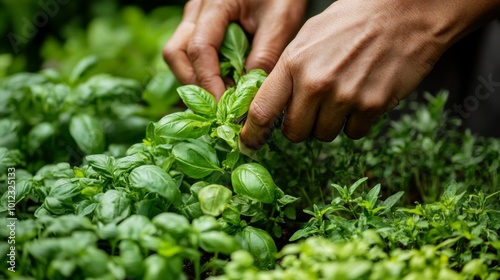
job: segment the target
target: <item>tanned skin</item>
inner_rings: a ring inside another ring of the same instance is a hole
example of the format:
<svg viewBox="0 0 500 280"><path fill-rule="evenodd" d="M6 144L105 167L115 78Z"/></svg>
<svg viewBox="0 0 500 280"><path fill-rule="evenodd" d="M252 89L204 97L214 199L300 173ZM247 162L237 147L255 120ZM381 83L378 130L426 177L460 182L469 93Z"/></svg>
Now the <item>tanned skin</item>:
<svg viewBox="0 0 500 280"><path fill-rule="evenodd" d="M254 36L251 52L246 62L247 69L261 68L270 73L251 105L241 136L242 143L251 148L256 149L263 145L269 135L275 119L285 110L282 126L283 133L291 142L299 142L312 137L325 141L331 141L343 130L348 137L355 139L365 136L380 116L395 106L413 90L431 70L442 54L459 39L500 14L500 0L450 0L446 1L426 0L340 0L302 25L307 1L301 0L191 0L186 4L183 20L164 50L165 60L181 82L187 84L198 84L213 93L219 99L224 91L224 83L220 75L218 53L227 25L233 21L239 22L246 31Z"/></svg>

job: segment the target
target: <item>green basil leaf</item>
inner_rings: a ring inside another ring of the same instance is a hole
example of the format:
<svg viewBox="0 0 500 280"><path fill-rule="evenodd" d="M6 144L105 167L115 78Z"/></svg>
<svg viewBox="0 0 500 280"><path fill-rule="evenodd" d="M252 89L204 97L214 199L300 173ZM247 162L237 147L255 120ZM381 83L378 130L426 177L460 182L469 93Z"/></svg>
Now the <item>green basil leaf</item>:
<svg viewBox="0 0 500 280"><path fill-rule="evenodd" d="M276 187L270 174L262 165L255 163L248 163L239 166L232 172L231 179L233 187L235 193L263 203L273 203L275 196L275 191Z"/></svg>
<svg viewBox="0 0 500 280"><path fill-rule="evenodd" d="M218 122L222 123L226 123L227 119L228 111L228 104L231 104L230 99L233 99L232 95L234 94L235 88L233 87L228 89L224 92L217 105L217 118Z"/></svg>
<svg viewBox="0 0 500 280"><path fill-rule="evenodd" d="M239 249L239 245L235 238L222 231L209 231L207 232L201 232L199 239L199 244L201 248L207 252L214 253L218 252L228 255Z"/></svg>
<svg viewBox="0 0 500 280"><path fill-rule="evenodd" d="M54 218L50 217L50 218L46 220L44 234L47 235L53 234L58 235L68 235L74 231L85 230L93 230L94 226L89 219L84 217L78 216L71 214L72 215L67 215Z"/></svg>
<svg viewBox="0 0 500 280"><path fill-rule="evenodd" d="M117 226L118 232L118 238L122 240L128 239L131 240L139 241L142 236L149 235L153 234L156 230L156 228L147 217L140 215L132 215L124 220Z"/></svg>
<svg viewBox="0 0 500 280"><path fill-rule="evenodd" d="M164 280L167 274L170 279L177 279L178 275L173 275L169 268L170 266L170 262L174 259L167 259L161 256L157 255L151 255L144 260L145 271L144 275L142 279L147 280Z"/></svg>
<svg viewBox="0 0 500 280"><path fill-rule="evenodd" d="M248 110L252 101L256 94L258 90L258 88L254 86L247 87L240 87L234 92L235 98L234 102L230 106L229 111L229 115L234 119L238 118L244 115Z"/></svg>
<svg viewBox="0 0 500 280"><path fill-rule="evenodd" d="M230 23L226 30L225 36L221 47L220 51L223 56L228 59L232 66L235 70L236 74L240 75L243 73L245 56L249 45L246 35L242 28L236 23Z"/></svg>
<svg viewBox="0 0 500 280"><path fill-rule="evenodd" d="M67 205L57 198L49 196L47 197L46 197L43 203L43 208L44 208L51 214L60 216L63 215L73 213L73 209L72 209L71 205Z"/></svg>
<svg viewBox="0 0 500 280"><path fill-rule="evenodd" d="M141 252L141 248L139 246L135 241L129 240L124 240L120 242L119 247L120 252L119 261L122 267L124 267L127 273L127 275L131 275L133 277L139 277L142 273L144 269L143 264L143 256Z"/></svg>
<svg viewBox="0 0 500 280"><path fill-rule="evenodd" d="M186 236L189 232L191 227L188 219L181 215L173 213L166 212L158 215L152 219L152 223L161 231L168 234L177 239L179 239L184 236Z"/></svg>
<svg viewBox="0 0 500 280"><path fill-rule="evenodd" d="M264 71L260 69L252 69L242 76L237 85L238 88L255 87L260 88L260 87L266 78L268 74Z"/></svg>
<svg viewBox="0 0 500 280"><path fill-rule="evenodd" d="M146 189L151 192L156 193L166 198L168 201L177 206L181 204L181 194L174 180L170 176L170 175L158 166L150 165L144 165L136 168L130 173L129 178L130 185L137 188L142 188Z"/></svg>
<svg viewBox="0 0 500 280"><path fill-rule="evenodd" d="M145 164L145 162L144 158L136 154L128 156L124 157L123 157L116 160L116 165L115 163L114 171L115 175L119 175L125 172L127 172L131 170L144 164Z"/></svg>
<svg viewBox="0 0 500 280"><path fill-rule="evenodd" d="M201 232L218 231L222 230L221 226L213 216L201 216L200 218L194 219L192 223L192 227L201 233Z"/></svg>
<svg viewBox="0 0 500 280"><path fill-rule="evenodd" d="M9 168L15 166L22 163L23 162L22 157L23 159L23 156L19 150L12 150L2 147L0 147L0 174L6 174L8 169Z"/></svg>
<svg viewBox="0 0 500 280"><path fill-rule="evenodd" d="M221 185L212 184L205 187L201 189L198 193L198 197L201 209L202 209L203 213L207 215L218 216L224 211L227 202L229 202L232 196L232 192L227 188Z"/></svg>
<svg viewBox="0 0 500 280"><path fill-rule="evenodd" d="M31 193L34 188L34 184L32 180L25 180L20 182L15 185L15 202L13 202L17 205L20 201L25 199ZM5 191L2 195L0 199L0 212L8 211L9 207L9 196L13 197L10 191Z"/></svg>
<svg viewBox="0 0 500 280"><path fill-rule="evenodd" d="M197 179L205 177L216 171L223 171L219 166L219 161L215 149L202 141L197 140L195 141L179 143L172 149L172 153L180 170L190 177Z"/></svg>
<svg viewBox="0 0 500 280"><path fill-rule="evenodd" d="M222 214L223 219L228 223L234 225L239 225L241 220L240 215L241 217L241 213L237 207L230 204L228 205L227 205Z"/></svg>
<svg viewBox="0 0 500 280"><path fill-rule="evenodd" d="M131 202L125 193L115 190L109 190L101 196L98 206L95 211L95 214L98 220L104 223L109 223L121 221L130 215L131 207Z"/></svg>
<svg viewBox="0 0 500 280"><path fill-rule="evenodd" d="M195 139L200 137L208 133L211 127L212 121L202 116L197 115L189 112L176 112L168 115L162 118L155 126L155 133L156 141L161 143L161 138L187 139Z"/></svg>
<svg viewBox="0 0 500 280"><path fill-rule="evenodd" d="M66 179L61 179L57 181L50 187L49 196L57 199L63 202L70 202L72 198L81 193L81 190L79 186L71 182L70 180Z"/></svg>
<svg viewBox="0 0 500 280"><path fill-rule="evenodd" d="M96 154L104 152L105 140L104 127L95 117L88 115L84 114L80 114L72 117L69 128L70 133L72 137L75 141L80 149L86 154Z"/></svg>
<svg viewBox="0 0 500 280"><path fill-rule="evenodd" d="M197 114L205 116L209 118L215 118L217 106L216 101L213 95L204 89L198 86L194 85L185 85L177 88L177 92L187 107Z"/></svg>
<svg viewBox="0 0 500 280"><path fill-rule="evenodd" d="M77 80L83 76L85 72L86 72L98 62L98 58L95 56L89 56L79 61L78 63L73 69L70 75L70 82L74 84Z"/></svg>
<svg viewBox="0 0 500 280"><path fill-rule="evenodd" d="M238 242L243 249L251 253L255 260L254 264L255 264L257 268L265 270L274 268L275 264L275 260L277 252L277 248L275 243L271 236L265 231L261 229L250 226L247 226L241 231L236 234L235 237Z"/></svg>
<svg viewBox="0 0 500 280"><path fill-rule="evenodd" d="M220 138L226 141L226 143L234 149L236 149L238 145L237 144L237 140L236 136L240 133L241 127L235 127L224 124L216 128L216 135Z"/></svg>
<svg viewBox="0 0 500 280"><path fill-rule="evenodd" d="M91 167L95 171L100 175L107 178L112 178L113 176L114 170L116 163L114 158L103 154L100 154L96 155L92 155L86 156L86 159Z"/></svg>
<svg viewBox="0 0 500 280"><path fill-rule="evenodd" d="M107 253L93 246L86 248L83 254L79 255L78 259L78 263L83 275L85 275L89 278L94 278L99 277L106 274L108 270L107 266L109 257Z"/></svg>
<svg viewBox="0 0 500 280"><path fill-rule="evenodd" d="M236 164L238 161L240 157L240 153L238 149L237 148L232 150L228 153L225 160L222 163L225 168L229 169L233 169L233 168Z"/></svg>
<svg viewBox="0 0 500 280"><path fill-rule="evenodd" d="M28 142L27 144L28 146L28 153L32 153L38 149L45 141L55 134L55 130L53 126L49 123L45 122L43 122L34 126L30 131L27 138Z"/></svg>

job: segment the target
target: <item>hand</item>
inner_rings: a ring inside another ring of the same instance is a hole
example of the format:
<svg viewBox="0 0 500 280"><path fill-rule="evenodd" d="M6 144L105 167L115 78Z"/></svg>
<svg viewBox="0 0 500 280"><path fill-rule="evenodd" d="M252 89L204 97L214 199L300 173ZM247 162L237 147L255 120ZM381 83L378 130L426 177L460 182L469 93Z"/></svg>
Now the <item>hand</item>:
<svg viewBox="0 0 500 280"><path fill-rule="evenodd" d="M444 51L477 22L463 0L450 0L453 2L387 0L383 1L351 0L339 0L322 13L308 21L285 50L273 70L260 89L251 105L241 136L242 142L250 148L257 149L264 143L277 116L285 109L282 132L291 142L299 142L313 136L322 141L332 141L342 129L348 137L355 139L365 136L380 116L395 106L415 88L428 73ZM478 7L488 6L488 0L481 0ZM475 4L469 1L469 6Z"/></svg>
<svg viewBox="0 0 500 280"><path fill-rule="evenodd" d="M280 55L286 46L296 34L303 20L307 0L211 0L191 0L186 4L182 21L170 40L165 47L163 52L165 60L179 80L185 84L196 84L203 87L215 95L218 100L226 88L220 74L218 52L224 38L226 28L231 21L238 21L246 32L254 35L252 49L246 61L246 68L251 69L260 68L269 73L273 68Z"/></svg>

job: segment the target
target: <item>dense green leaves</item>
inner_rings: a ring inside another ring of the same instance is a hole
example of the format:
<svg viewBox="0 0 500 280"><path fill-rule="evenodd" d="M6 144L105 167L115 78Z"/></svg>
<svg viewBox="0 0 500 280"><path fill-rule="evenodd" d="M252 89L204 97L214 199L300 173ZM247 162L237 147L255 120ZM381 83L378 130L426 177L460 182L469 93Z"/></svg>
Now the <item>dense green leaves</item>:
<svg viewBox="0 0 500 280"><path fill-rule="evenodd" d="M215 275L220 279L447 279L497 279L500 241L499 175L500 142L459 133L437 137L438 120L445 98L438 96L427 107L418 107L414 118L395 123L378 139L373 136L354 142L342 137L331 143L321 143L312 139L300 144L290 144L277 129L266 146L248 156L240 153L239 136L250 103L267 75L261 70L244 71L245 40L243 31L231 24L223 46L221 71L234 77L235 86L229 88L217 104L209 92L196 86L183 86L177 90L189 110L167 115L155 123L143 119L148 113L138 104L140 87L137 82L104 74L88 75L93 60L81 61L69 78L51 69L35 75L22 74L0 80L0 116L8 116L0 120L0 169L0 182L2 215L10 215L14 203L16 217L15 242L19 265L15 274L0 274L0 278L24 277L36 279L187 279L199 279ZM166 73L155 73L143 96L146 101L155 103L154 114L165 114L164 103L175 102L176 98L166 98L169 88L175 85ZM8 219L0 220L0 236L7 241L13 240ZM0 244L0 260L7 263L10 243ZM138 134L145 141L129 146L128 134ZM95 129L102 130L102 144L97 140ZM72 163L46 164L62 159ZM97 149L103 154L84 155ZM275 240L283 249L278 254Z"/></svg>

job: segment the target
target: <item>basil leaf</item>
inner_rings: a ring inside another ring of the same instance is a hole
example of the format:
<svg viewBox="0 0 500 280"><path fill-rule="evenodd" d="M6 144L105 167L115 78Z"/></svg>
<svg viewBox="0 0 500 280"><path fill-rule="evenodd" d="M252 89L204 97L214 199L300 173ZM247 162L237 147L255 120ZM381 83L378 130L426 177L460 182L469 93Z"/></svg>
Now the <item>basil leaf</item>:
<svg viewBox="0 0 500 280"><path fill-rule="evenodd" d="M33 153L35 151L48 139L55 134L55 130L53 126L49 123L45 122L38 124L32 128L28 134L27 141L28 139L27 147L29 153Z"/></svg>
<svg viewBox="0 0 500 280"><path fill-rule="evenodd" d="M152 223L161 231L168 234L177 239L188 234L190 230L190 226L189 222L187 218L181 215L173 213L166 212L158 215L152 219Z"/></svg>
<svg viewBox="0 0 500 280"><path fill-rule="evenodd" d="M130 173L129 178L129 182L131 186L138 188L142 188L146 189L151 192L156 193L166 198L170 202L177 206L181 204L181 194L174 180L170 176L170 175L158 166L150 165L144 165L136 168Z"/></svg>
<svg viewBox="0 0 500 280"><path fill-rule="evenodd" d="M270 269L275 266L275 256L277 253L277 248L275 243L271 236L265 231L261 229L250 226L247 226L241 231L236 234L235 237L238 242L243 249L251 253L255 260L254 264L255 264L257 268L264 270Z"/></svg>
<svg viewBox="0 0 500 280"><path fill-rule="evenodd" d="M237 147L236 135L240 131L236 131L233 127L224 124L217 127L216 131L216 135L220 138L226 141L226 143L236 150Z"/></svg>
<svg viewBox="0 0 500 280"><path fill-rule="evenodd" d="M95 211L96 218L104 223L108 223L117 222L124 219L130 215L131 207L131 202L125 193L115 190L109 190L101 196L98 206Z"/></svg>
<svg viewBox="0 0 500 280"><path fill-rule="evenodd" d="M235 91L234 87L228 89L224 92L217 105L217 121L221 123L225 123L227 119L228 111L228 104L230 103L230 99L233 98L232 96Z"/></svg>
<svg viewBox="0 0 500 280"><path fill-rule="evenodd" d="M212 184L214 185L209 185L201 189L198 193L198 197L201 209L202 209L203 213L207 215L218 216L224 211L227 202L229 202L232 196L232 192L227 188L221 185Z"/></svg>
<svg viewBox="0 0 500 280"><path fill-rule="evenodd" d="M139 277L143 270L143 263L142 265L143 257L139 245L135 242L131 240L122 240L119 245L120 254L119 259L120 264L124 267L128 275L135 277Z"/></svg>
<svg viewBox="0 0 500 280"><path fill-rule="evenodd" d="M69 79L71 83L75 83L77 80L83 76L85 72L86 72L98 62L98 58L95 56L90 56L85 58L84 58L78 62L78 63L73 69L70 75L70 79Z"/></svg>
<svg viewBox="0 0 500 280"><path fill-rule="evenodd" d="M132 215L123 221L117 226L118 234L118 238L122 240L128 239L138 241L144 236L153 234L156 230L156 228L147 217L140 215Z"/></svg>
<svg viewBox="0 0 500 280"><path fill-rule="evenodd" d="M161 138L191 139L195 139L204 135L209 132L212 121L202 116L187 112L176 112L168 115L164 117L156 124L155 129L155 136L157 141L161 142Z"/></svg>
<svg viewBox="0 0 500 280"><path fill-rule="evenodd" d="M270 174L262 165L255 163L248 163L239 166L232 172L231 179L233 187L235 193L263 203L273 203L275 196L275 191L276 187Z"/></svg>
<svg viewBox="0 0 500 280"><path fill-rule="evenodd" d="M57 181L50 188L49 196L53 198L55 198L63 202L70 202L72 198L81 193L81 189L75 184L73 184L70 180L66 179L61 179Z"/></svg>
<svg viewBox="0 0 500 280"><path fill-rule="evenodd" d="M199 244L201 248L207 252L212 253L217 252L229 255L233 252L239 249L239 245L235 239L235 238L222 231L210 231L208 232L202 232L199 237Z"/></svg>
<svg viewBox="0 0 500 280"><path fill-rule="evenodd" d="M245 55L249 45L246 35L242 28L238 24L234 23L230 23L226 30L225 36L221 47L220 52L224 57L228 59L231 65L235 69L235 73L240 76L243 72L244 66Z"/></svg>
<svg viewBox="0 0 500 280"><path fill-rule="evenodd" d="M217 105L216 106L216 101L212 94L207 91L199 86L192 85L180 86L182 87L177 88L177 92L187 107L197 114L205 116L209 118L215 118Z"/></svg>
<svg viewBox="0 0 500 280"><path fill-rule="evenodd" d="M125 172L127 172L135 168L144 164L145 164L145 162L144 158L136 154L128 156L124 157L123 157L116 160L116 162L114 170L115 175L120 175Z"/></svg>
<svg viewBox="0 0 500 280"><path fill-rule="evenodd" d="M94 117L86 114L80 114L72 117L69 128L70 133L80 149L86 154L96 154L104 152L105 141L104 128L100 122Z"/></svg>
<svg viewBox="0 0 500 280"><path fill-rule="evenodd" d="M216 171L223 171L219 166L219 161L215 149L209 145L199 140L189 142L179 143L172 149L172 153L180 170L190 177L197 179L205 177Z"/></svg>
<svg viewBox="0 0 500 280"><path fill-rule="evenodd" d="M114 169L116 163L114 158L106 155L100 154L96 155L92 155L86 156L86 159L91 167L96 172L100 175L107 178L111 178L113 177Z"/></svg>
<svg viewBox="0 0 500 280"><path fill-rule="evenodd" d="M235 98L234 103L230 104L229 115L234 119L242 116L248 111L250 104L255 96L258 90L258 88L254 86L239 88L234 92Z"/></svg>
<svg viewBox="0 0 500 280"><path fill-rule="evenodd" d="M214 231L218 231L223 230L221 226L214 217L210 216L202 216L192 221L192 227L201 233L204 232Z"/></svg>

